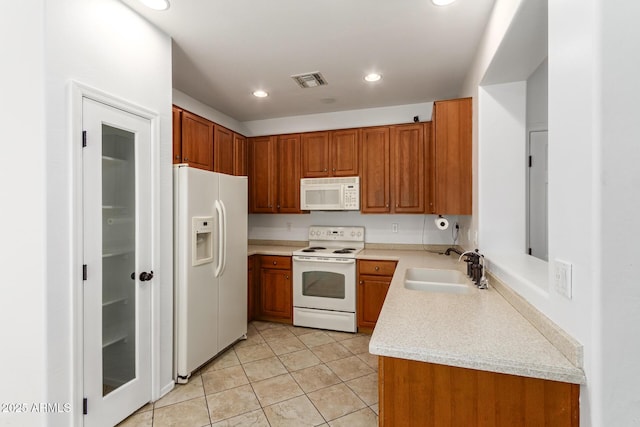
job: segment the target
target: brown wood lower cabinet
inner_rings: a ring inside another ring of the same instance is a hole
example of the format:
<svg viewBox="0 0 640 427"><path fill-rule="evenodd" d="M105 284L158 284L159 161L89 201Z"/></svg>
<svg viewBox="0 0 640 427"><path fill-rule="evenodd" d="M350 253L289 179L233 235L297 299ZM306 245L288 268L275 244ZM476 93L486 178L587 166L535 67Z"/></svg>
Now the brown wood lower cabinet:
<svg viewBox="0 0 640 427"><path fill-rule="evenodd" d="M374 329L385 299L396 267L396 261L358 260L357 268L358 272L357 289L357 320L359 332L370 332Z"/></svg>
<svg viewBox="0 0 640 427"><path fill-rule="evenodd" d="M292 313L292 290L291 257L281 256L268 256L264 255L260 257L259 294L257 303L258 307L257 317L261 320L280 322L291 324L293 320Z"/></svg>
<svg viewBox="0 0 640 427"><path fill-rule="evenodd" d="M258 257L259 256L253 255L248 257L248 263L247 286L247 321L249 322L253 320L255 316L256 306L256 293L254 267L255 262Z"/></svg>
<svg viewBox="0 0 640 427"><path fill-rule="evenodd" d="M405 426L432 426L436 427L459 426L538 426L558 427L579 425L579 385L428 363L388 357L379 357L379 425L396 427Z"/></svg>

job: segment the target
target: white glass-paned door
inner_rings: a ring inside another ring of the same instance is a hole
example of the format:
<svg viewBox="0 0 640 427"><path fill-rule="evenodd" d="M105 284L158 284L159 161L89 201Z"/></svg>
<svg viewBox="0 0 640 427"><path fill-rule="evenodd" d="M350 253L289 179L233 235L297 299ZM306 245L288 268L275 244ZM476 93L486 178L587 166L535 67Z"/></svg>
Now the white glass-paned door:
<svg viewBox="0 0 640 427"><path fill-rule="evenodd" d="M83 123L87 144L83 149L83 216L84 260L87 275L84 284L84 394L87 399L86 426L113 426L151 399L150 304L153 279L151 245L151 187L150 148L151 124L149 120L89 99L83 98Z"/></svg>

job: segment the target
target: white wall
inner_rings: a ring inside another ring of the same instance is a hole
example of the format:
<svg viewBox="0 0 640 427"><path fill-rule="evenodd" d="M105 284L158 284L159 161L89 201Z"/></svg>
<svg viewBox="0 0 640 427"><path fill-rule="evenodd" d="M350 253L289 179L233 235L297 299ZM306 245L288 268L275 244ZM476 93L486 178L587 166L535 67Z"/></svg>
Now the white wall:
<svg viewBox="0 0 640 427"><path fill-rule="evenodd" d="M640 65L640 53L637 42L640 38L640 6L638 2L598 0L596 4L596 22L598 38L595 44L596 69L594 74L599 81L599 93L595 94L591 106L599 123L588 131L596 136L593 154L601 159L595 167L591 182L600 189L594 196L592 207L597 210L594 232L600 236L593 241L593 251L601 259L596 270L598 285L592 296L595 308L591 328L595 334L594 345L597 352L594 364L599 373L594 392L594 420L603 425L640 425L640 361L640 342L635 325L640 324L640 296L639 263L635 256L640 227L637 216L640 212L640 192L637 187L640 182L640 148L637 125L640 114L640 81L637 76ZM574 149L580 143L579 139L574 141ZM581 3L574 2L574 8Z"/></svg>
<svg viewBox="0 0 640 427"><path fill-rule="evenodd" d="M74 369L81 360L76 359L73 337L74 312L73 287L78 285L79 272L73 269L73 240L80 218L74 218L74 204L73 183L79 178L73 175L71 136L68 131L69 119L69 86L72 79L158 113L160 118L160 156L161 168L159 190L161 208L160 229L161 258L154 270L157 274L154 282L161 290L161 332L160 384L156 387L166 387L172 385L172 245L171 100L171 40L117 0L47 0L45 7L44 25L46 81L46 99L39 100L46 110L47 130L46 190L47 196L47 296L46 304L47 338L47 400L54 402L72 402L76 421L81 418L81 401L72 401L75 386ZM70 414L50 414L49 425L72 426Z"/></svg>
<svg viewBox="0 0 640 427"><path fill-rule="evenodd" d="M633 2L601 0L568 0L561 2L549 2L548 76L549 180L549 248L550 262L546 269L546 280L552 284L554 258L572 262L573 297L568 299L551 289L545 294L516 281L515 288L539 309L584 345L587 385L581 388L581 424L589 426L640 425L640 386L639 377L640 343L634 334L632 325L640 323L640 289L632 246L640 233L637 217L640 207L640 194L635 187L640 180L639 163L640 153L635 126L640 110L637 101L640 91L637 75L640 58L637 49L630 48L629 41L640 39L640 30L636 24L640 11L639 5ZM474 180L480 193L480 204L474 206L473 227L481 227L481 250L486 238L493 239L483 228L482 204L517 198L516 190L503 194L501 199L487 199L485 186L496 183L484 180L484 169L498 166L484 152L484 146L495 143L484 139L485 114L493 119L491 112L482 109L487 87L480 88L483 75L491 63L491 53L498 50L502 41L495 35L505 30L505 22L513 22L517 14L512 2L498 0L494 14L506 9L515 12L490 25L474 66L469 74L463 95L479 95L480 113L473 118L477 136L473 149L482 153L476 159ZM508 268L516 277L530 266L507 259ZM493 266L503 274L503 265Z"/></svg>
<svg viewBox="0 0 640 427"><path fill-rule="evenodd" d="M527 79L526 106L526 114L527 130L548 130L548 58L546 58L538 67L531 76Z"/></svg>
<svg viewBox="0 0 640 427"><path fill-rule="evenodd" d="M458 216L444 216L450 221L451 227L447 230L442 231L437 229L434 222L437 216L431 215L392 215L362 214L358 212L319 212L307 214L286 215L256 214L249 215L249 239L308 241L308 227L314 225L339 226L365 226L365 243L439 244L450 245L454 243L453 224L460 221ZM398 232L394 233L391 228L394 223L398 224Z"/></svg>
<svg viewBox="0 0 640 427"><path fill-rule="evenodd" d="M313 114L272 119L242 122L248 133L244 136L256 136L338 129L406 123L412 123L414 116L419 116L419 121L431 121L433 102L424 103L345 111L331 113Z"/></svg>
<svg viewBox="0 0 640 427"><path fill-rule="evenodd" d="M0 127L2 131L2 150L4 162L0 170L0 184L3 203L0 212L0 233L3 245L0 249L0 317L2 350L0 354L3 375L0 387L0 403L25 403L29 405L46 401L46 328L45 291L47 284L45 264L46 258L46 231L45 168L46 160L45 117L43 105L44 93L44 43L42 2L30 1L14 3L0 14L0 33L3 43L0 89L2 96ZM3 411L0 415L0 426L44 426L44 415L37 413L10 413Z"/></svg>
<svg viewBox="0 0 640 427"><path fill-rule="evenodd" d="M239 122L223 113L222 113L184 93L174 88L172 91L172 103L184 109L214 122L247 137L247 130L242 122Z"/></svg>

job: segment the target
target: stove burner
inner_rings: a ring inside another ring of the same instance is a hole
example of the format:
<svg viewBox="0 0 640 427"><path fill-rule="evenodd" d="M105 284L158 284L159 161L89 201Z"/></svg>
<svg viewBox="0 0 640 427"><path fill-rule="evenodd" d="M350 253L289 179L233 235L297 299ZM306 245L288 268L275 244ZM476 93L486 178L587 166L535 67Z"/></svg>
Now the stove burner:
<svg viewBox="0 0 640 427"><path fill-rule="evenodd" d="M333 253L340 254L348 254L352 253L355 249L349 248L343 248L345 249L340 249L333 251Z"/></svg>
<svg viewBox="0 0 640 427"><path fill-rule="evenodd" d="M315 246L317 247L310 247L302 250L302 252L308 253L312 252L316 252L316 250L324 250L327 248L323 247Z"/></svg>

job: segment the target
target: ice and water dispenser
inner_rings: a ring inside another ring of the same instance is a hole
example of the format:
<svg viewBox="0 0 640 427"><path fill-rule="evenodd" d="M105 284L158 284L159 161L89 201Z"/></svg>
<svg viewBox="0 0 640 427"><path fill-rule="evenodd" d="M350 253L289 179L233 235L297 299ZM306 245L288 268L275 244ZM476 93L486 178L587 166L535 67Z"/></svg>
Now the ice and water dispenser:
<svg viewBox="0 0 640 427"><path fill-rule="evenodd" d="M213 231L214 217L192 217L192 265L195 266L212 262L213 260L213 244L214 238Z"/></svg>

